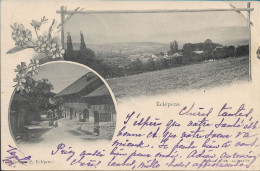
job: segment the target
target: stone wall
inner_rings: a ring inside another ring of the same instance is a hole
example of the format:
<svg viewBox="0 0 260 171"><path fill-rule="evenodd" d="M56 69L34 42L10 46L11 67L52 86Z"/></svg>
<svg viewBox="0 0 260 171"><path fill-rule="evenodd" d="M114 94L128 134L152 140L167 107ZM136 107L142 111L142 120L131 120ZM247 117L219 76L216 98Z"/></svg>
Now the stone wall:
<svg viewBox="0 0 260 171"><path fill-rule="evenodd" d="M78 122L79 126L80 124L80 129L81 131L85 131L93 134L94 130L94 123L88 122Z"/></svg>
<svg viewBox="0 0 260 171"><path fill-rule="evenodd" d="M111 122L101 122L103 123L98 123L100 124L99 127L99 137L102 138L108 139L112 139L115 129L115 123ZM81 131L85 131L89 133L93 134L94 132L95 123L85 122L78 122L78 125L80 125L80 129Z"/></svg>
<svg viewBox="0 0 260 171"><path fill-rule="evenodd" d="M112 139L114 134L115 128L115 126L100 126L99 132L100 130L100 135L99 136L103 138L105 138Z"/></svg>

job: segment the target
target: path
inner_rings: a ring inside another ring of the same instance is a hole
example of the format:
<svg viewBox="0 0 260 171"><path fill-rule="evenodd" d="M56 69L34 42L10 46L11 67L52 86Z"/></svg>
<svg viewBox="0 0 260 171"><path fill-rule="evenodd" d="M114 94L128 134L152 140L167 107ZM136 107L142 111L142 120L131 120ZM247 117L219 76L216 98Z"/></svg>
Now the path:
<svg viewBox="0 0 260 171"><path fill-rule="evenodd" d="M47 129L43 131L39 134L37 130L33 131L34 137L27 140L18 142L18 145L34 145L34 144L38 146L49 144L67 143L71 143L88 142L96 140L100 138L91 134L87 134L80 131L79 130L79 125L77 125L76 121L70 120L68 120L63 118L58 120L58 127L56 128L52 127L54 128Z"/></svg>

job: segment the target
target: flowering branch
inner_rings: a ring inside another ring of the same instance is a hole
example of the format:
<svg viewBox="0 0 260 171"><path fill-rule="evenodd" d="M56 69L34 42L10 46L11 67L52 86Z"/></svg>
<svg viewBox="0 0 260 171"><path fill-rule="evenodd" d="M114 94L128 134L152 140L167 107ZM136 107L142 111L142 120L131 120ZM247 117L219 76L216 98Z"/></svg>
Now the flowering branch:
<svg viewBox="0 0 260 171"><path fill-rule="evenodd" d="M21 65L18 64L15 70L13 71L17 72L16 78L13 79L14 82L16 82L16 85L13 86L16 88L16 91L23 90L24 88L24 84L26 83L26 79L27 77L31 77L35 75L36 74L38 74L38 70L40 66L38 60L31 59L31 61L27 68L27 66L25 62L21 62Z"/></svg>
<svg viewBox="0 0 260 171"><path fill-rule="evenodd" d="M256 53L257 53L257 56L260 60L260 47L259 47Z"/></svg>
<svg viewBox="0 0 260 171"><path fill-rule="evenodd" d="M40 30L41 25L45 24L45 23L49 20L44 17L46 16L42 17L40 22L36 21L37 20L32 20L32 22L30 24L34 27L36 31Z"/></svg>
<svg viewBox="0 0 260 171"><path fill-rule="evenodd" d="M34 27L37 38L39 39L38 33L36 27Z"/></svg>
<svg viewBox="0 0 260 171"><path fill-rule="evenodd" d="M48 33L49 40L51 38L51 34L53 29L53 25L55 24L55 19L53 19L53 21L50 27L49 28L49 35Z"/></svg>
<svg viewBox="0 0 260 171"><path fill-rule="evenodd" d="M15 42L16 47L11 49L7 52L8 54L13 53L15 53L22 50L30 48L34 48L34 51L40 53L44 53L49 57L56 58L60 58L64 56L65 51L62 46L57 43L52 37L52 35L53 27L55 23L55 19L53 19L53 21L50 27L49 26L48 35L46 36L42 35L41 37L38 33L38 32L43 24L45 24L48 20L45 16L41 18L41 21L38 21L32 20L31 25L34 29L37 37L36 43L32 41L32 32L29 30L24 28L23 24L14 23L13 27L11 24L11 28L13 29L12 36L12 37Z"/></svg>

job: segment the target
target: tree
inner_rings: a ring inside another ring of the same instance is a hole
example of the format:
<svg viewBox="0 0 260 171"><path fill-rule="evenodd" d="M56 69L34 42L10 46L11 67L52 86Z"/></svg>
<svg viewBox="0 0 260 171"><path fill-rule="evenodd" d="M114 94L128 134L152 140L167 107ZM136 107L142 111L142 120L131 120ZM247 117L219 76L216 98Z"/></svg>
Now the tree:
<svg viewBox="0 0 260 171"><path fill-rule="evenodd" d="M217 45L213 43L210 39L206 39L204 42L203 49L205 55L205 59L209 60L210 59L219 58L215 55L213 55L214 52L213 51L216 47Z"/></svg>
<svg viewBox="0 0 260 171"><path fill-rule="evenodd" d="M72 39L70 34L68 31L67 35L68 33L67 38L67 49L64 55L64 59L66 60L70 60L68 61L72 60L74 52L73 48Z"/></svg>
<svg viewBox="0 0 260 171"><path fill-rule="evenodd" d="M80 34L80 39L81 43L80 46L80 50L85 50L86 49L86 45L84 39L83 33L81 31Z"/></svg>
<svg viewBox="0 0 260 171"><path fill-rule="evenodd" d="M208 52L213 50L215 47L215 46L210 39L206 39L204 42L204 51L208 51Z"/></svg>
<svg viewBox="0 0 260 171"><path fill-rule="evenodd" d="M170 54L174 54L174 53L178 52L178 44L176 40L173 41L175 42L171 42L170 45Z"/></svg>
<svg viewBox="0 0 260 171"><path fill-rule="evenodd" d="M164 56L164 53L162 52L159 53L160 56Z"/></svg>
<svg viewBox="0 0 260 171"><path fill-rule="evenodd" d="M48 110L49 109L51 105L50 103L50 99L51 99L54 97L55 93L51 92L53 89L53 85L46 79L39 80L37 81L30 77L28 77L26 78L25 89L21 91L23 92L19 92L29 99L29 101L27 105L28 114L32 115L30 117L35 120L40 120L40 111Z"/></svg>
<svg viewBox="0 0 260 171"><path fill-rule="evenodd" d="M149 58L145 66L146 71L152 71L156 70L156 66L153 58Z"/></svg>
<svg viewBox="0 0 260 171"><path fill-rule="evenodd" d="M227 52L226 53L227 57L234 57L235 53L235 47L233 46L228 46L227 48Z"/></svg>
<svg viewBox="0 0 260 171"><path fill-rule="evenodd" d="M68 54L73 54L73 48L72 39L70 34L68 31L67 42L67 50Z"/></svg>
<svg viewBox="0 0 260 171"><path fill-rule="evenodd" d="M178 44L176 40L174 40L173 45L174 53L178 52Z"/></svg>
<svg viewBox="0 0 260 171"><path fill-rule="evenodd" d="M249 53L249 45L241 45L243 46L238 46L236 49L236 56L240 57L241 56L247 56Z"/></svg>
<svg viewBox="0 0 260 171"><path fill-rule="evenodd" d="M204 42L204 44L212 44L213 43L210 39L206 39Z"/></svg>
<svg viewBox="0 0 260 171"><path fill-rule="evenodd" d="M95 56L95 52L88 48L87 48L85 43L83 34L84 33L80 32L81 39L80 48L78 51L74 51L74 57L73 61L86 65L90 67L91 67L91 61L92 63Z"/></svg>
<svg viewBox="0 0 260 171"><path fill-rule="evenodd" d="M138 58L137 59L133 61L133 69L135 70L134 73L141 73L143 69L143 65L141 60Z"/></svg>
<svg viewBox="0 0 260 171"><path fill-rule="evenodd" d="M173 44L174 43L170 42L170 54L174 54L174 49Z"/></svg>
<svg viewBox="0 0 260 171"><path fill-rule="evenodd" d="M161 70L163 66L162 61L160 59L160 58L154 61L155 66L155 70Z"/></svg>
<svg viewBox="0 0 260 171"><path fill-rule="evenodd" d="M87 66L92 67L92 63L94 59L95 55L94 51L90 50L92 49L87 48L86 49L77 51L75 52L75 56L76 56L74 60L76 62L83 64Z"/></svg>
<svg viewBox="0 0 260 171"><path fill-rule="evenodd" d="M169 67L169 63L167 59L163 58L161 58L162 69L163 67L164 69Z"/></svg>
<svg viewBox="0 0 260 171"><path fill-rule="evenodd" d="M184 56L188 56L192 54L194 50L194 48L193 48L191 43L185 43L183 46L183 54Z"/></svg>

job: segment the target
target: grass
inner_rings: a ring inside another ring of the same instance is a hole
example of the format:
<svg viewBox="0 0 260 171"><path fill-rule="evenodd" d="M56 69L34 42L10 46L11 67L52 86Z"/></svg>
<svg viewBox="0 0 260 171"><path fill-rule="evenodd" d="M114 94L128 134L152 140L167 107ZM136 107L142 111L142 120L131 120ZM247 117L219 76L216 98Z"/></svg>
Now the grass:
<svg viewBox="0 0 260 171"><path fill-rule="evenodd" d="M238 58L229 58L208 62L190 65L174 68L135 75L118 78L109 79L107 81L114 94L117 99L129 97L134 97L144 95L148 95L165 94L169 92L173 92L182 89L199 89L207 87L214 87L233 83L234 82L244 80L242 81L247 81L249 77L249 57L240 57Z"/></svg>

